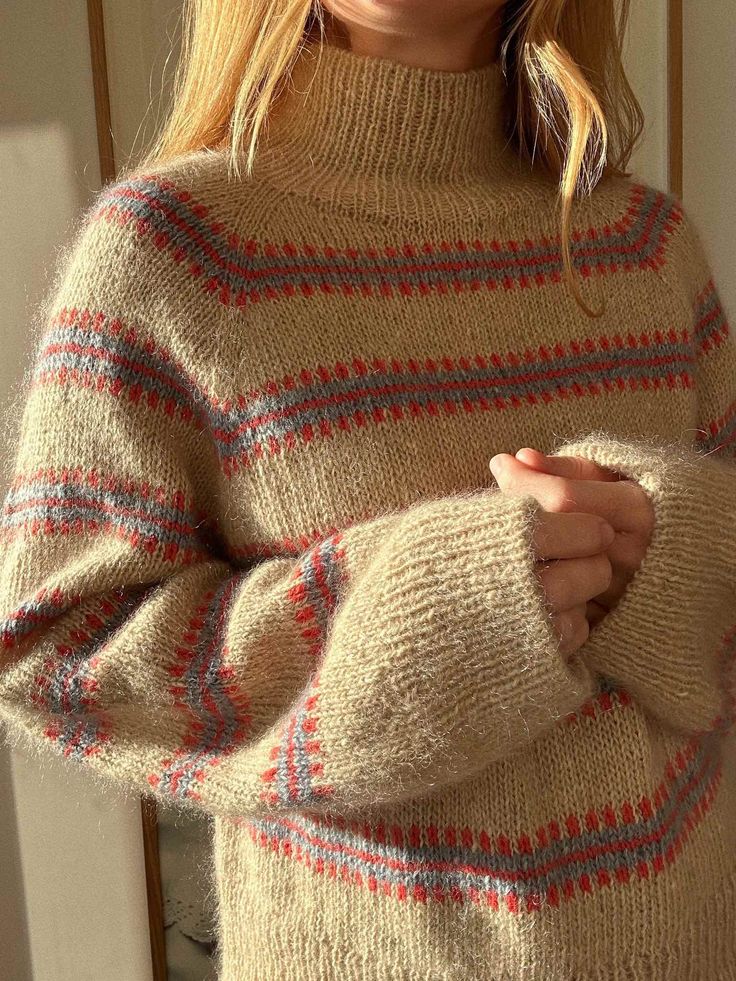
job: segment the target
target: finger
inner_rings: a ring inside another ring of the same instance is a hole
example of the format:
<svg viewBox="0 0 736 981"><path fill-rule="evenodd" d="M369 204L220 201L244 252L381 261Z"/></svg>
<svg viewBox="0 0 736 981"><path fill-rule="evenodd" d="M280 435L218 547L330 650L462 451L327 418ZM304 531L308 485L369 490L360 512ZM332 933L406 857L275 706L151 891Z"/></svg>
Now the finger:
<svg viewBox="0 0 736 981"><path fill-rule="evenodd" d="M612 576L611 564L604 554L590 557L560 560L546 566L542 566L538 573L549 604L555 611L562 611L586 602L605 592L609 587Z"/></svg>
<svg viewBox="0 0 736 981"><path fill-rule="evenodd" d="M553 625L560 641L559 649L561 653L569 655L573 653L583 645L589 636L590 625L586 615L586 604L581 604L571 609L562 611L553 616Z"/></svg>
<svg viewBox="0 0 736 981"><path fill-rule="evenodd" d="M589 622L591 628L595 626L603 620L610 610L595 599L592 599L586 605L586 616Z"/></svg>
<svg viewBox="0 0 736 981"><path fill-rule="evenodd" d="M614 471L603 467L590 460L576 456L549 456L531 448L523 448L516 452L516 459L536 470L552 475L578 480L594 480L614 482L622 479L621 475Z"/></svg>
<svg viewBox="0 0 736 981"><path fill-rule="evenodd" d="M618 531L647 532L653 521L653 513L646 494L640 485L628 480L602 482L594 480L575 480L539 472L528 467L509 454L498 454L490 461L491 471L502 491L513 494L531 494L547 511L562 512L574 511L594 513L604 518Z"/></svg>
<svg viewBox="0 0 736 981"><path fill-rule="evenodd" d="M632 576L641 566L647 550L647 543L641 536L621 531L616 537L611 546L606 550L615 571L619 571Z"/></svg>
<svg viewBox="0 0 736 981"><path fill-rule="evenodd" d="M631 576L618 570L615 566L612 566L613 570L612 578L608 588L603 592L595 596L595 601L604 608L610 610L617 604L624 594L631 580Z"/></svg>
<svg viewBox="0 0 736 981"><path fill-rule="evenodd" d="M535 553L540 560L576 558L595 555L608 549L615 540L616 534L611 525L599 516L585 513L555 513L542 511L539 516L533 538Z"/></svg>

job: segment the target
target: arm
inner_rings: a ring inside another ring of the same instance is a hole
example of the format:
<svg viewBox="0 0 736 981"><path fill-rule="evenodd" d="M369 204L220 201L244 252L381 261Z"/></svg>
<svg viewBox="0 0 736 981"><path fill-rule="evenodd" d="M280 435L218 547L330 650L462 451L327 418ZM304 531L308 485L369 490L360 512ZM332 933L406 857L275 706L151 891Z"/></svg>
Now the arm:
<svg viewBox="0 0 736 981"><path fill-rule="evenodd" d="M736 520L736 343L727 323L698 232L684 215L673 243L674 252L661 273L681 297L691 319L698 416L696 444L665 447L613 440L600 433L558 448L556 454L584 457L638 481L648 493L655 511L655 532L642 564L616 608L594 628L582 652L593 669L615 680L664 721L686 731L728 728L733 722L734 662L736 651Z"/></svg>
<svg viewBox="0 0 736 981"><path fill-rule="evenodd" d="M561 656L535 572L531 542L537 502L489 491L434 500L351 526L291 559L263 559L243 567L226 559L215 516L226 509L213 442L204 423L195 427L197 407L167 402L167 392L187 389L170 360L155 375L156 389L137 385L136 365L150 372L146 330L165 305L150 287L134 230L100 221L87 223L49 312L21 422L13 482L4 505L0 567L0 614L4 642L0 656L0 713L10 736L34 754L51 749L106 780L231 817L297 806L345 810L422 794L436 785L460 780L538 738L593 693L592 675L579 661Z"/></svg>

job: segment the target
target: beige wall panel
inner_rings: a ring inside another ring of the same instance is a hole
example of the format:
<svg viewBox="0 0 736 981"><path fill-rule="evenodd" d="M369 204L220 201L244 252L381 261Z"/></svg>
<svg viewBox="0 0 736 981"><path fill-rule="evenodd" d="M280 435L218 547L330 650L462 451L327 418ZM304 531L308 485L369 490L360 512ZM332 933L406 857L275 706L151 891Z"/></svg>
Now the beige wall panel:
<svg viewBox="0 0 736 981"><path fill-rule="evenodd" d="M705 240L726 309L736 330L736 196L733 185L736 168L736 6L732 0L684 0L684 201L697 223Z"/></svg>
<svg viewBox="0 0 736 981"><path fill-rule="evenodd" d="M125 4L116 0L104 0L104 11L112 125L117 167L124 165L131 155L139 156L145 144L153 134L162 109L161 93L166 97L176 63L183 0L126 0ZM170 56L172 46L175 53Z"/></svg>
<svg viewBox="0 0 736 981"><path fill-rule="evenodd" d="M667 52L668 48L667 31L667 0L648 0L632 3L626 51L626 68L629 79L642 105L646 118L644 138L631 163L631 170L644 180L660 188L666 188L668 181L668 121Z"/></svg>

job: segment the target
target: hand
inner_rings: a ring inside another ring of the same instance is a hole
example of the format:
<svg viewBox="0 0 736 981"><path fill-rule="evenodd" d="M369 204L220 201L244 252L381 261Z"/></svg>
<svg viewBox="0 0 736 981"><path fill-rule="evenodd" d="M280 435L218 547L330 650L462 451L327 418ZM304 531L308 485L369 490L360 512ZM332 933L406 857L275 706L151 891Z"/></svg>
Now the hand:
<svg viewBox="0 0 736 981"><path fill-rule="evenodd" d="M559 650L564 654L571 655L584 644L588 637L590 628L586 605L594 595L604 592L609 586L613 569L605 551L615 539L615 531L605 520L593 514L579 513L552 513L543 509L539 511L533 542L536 559L536 570L552 615L553 626L560 640Z"/></svg>
<svg viewBox="0 0 736 981"><path fill-rule="evenodd" d="M523 448L516 455L500 454L491 459L490 468L502 491L509 493L528 493L535 497L543 507L554 513L584 512L605 518L616 533L614 541L606 551L612 567L611 583L587 604L587 616L591 625L598 623L617 604L644 558L654 529L654 511L649 497L639 484L581 457L547 456L533 449Z"/></svg>

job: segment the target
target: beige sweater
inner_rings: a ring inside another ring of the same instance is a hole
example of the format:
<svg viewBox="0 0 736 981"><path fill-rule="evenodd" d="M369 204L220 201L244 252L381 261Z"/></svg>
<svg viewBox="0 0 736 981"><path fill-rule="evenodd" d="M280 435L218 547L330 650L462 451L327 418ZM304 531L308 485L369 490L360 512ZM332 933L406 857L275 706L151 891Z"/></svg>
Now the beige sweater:
<svg viewBox="0 0 736 981"><path fill-rule="evenodd" d="M736 978L736 779L734 765L736 351L697 232L677 199L628 177L610 177L575 207L575 261L588 301L606 303L603 317L588 319L562 281L555 182L516 158L502 131L503 79L495 65L464 73L435 73L328 48L312 82L307 54L263 145L253 179L228 181L224 154L203 150L106 186L84 217L43 311L2 522L0 714L9 739L39 758L51 750L112 784L213 814L222 981L461 981L621 979L708 981ZM526 445L586 456L641 482L655 503L656 529L647 555L621 602L573 658L561 656L533 565L534 499L502 495L487 470L490 456Z"/></svg>

